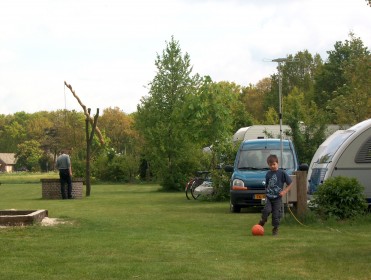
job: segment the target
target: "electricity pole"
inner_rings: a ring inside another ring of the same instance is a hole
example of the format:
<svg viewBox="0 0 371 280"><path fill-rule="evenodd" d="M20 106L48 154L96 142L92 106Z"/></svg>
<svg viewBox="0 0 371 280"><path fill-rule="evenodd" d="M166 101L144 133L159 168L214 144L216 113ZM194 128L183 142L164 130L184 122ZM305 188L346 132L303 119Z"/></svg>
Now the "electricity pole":
<svg viewBox="0 0 371 280"><path fill-rule="evenodd" d="M280 163L282 166L283 162L283 140L282 121L282 73L281 69L282 63L287 61L287 59L285 58L276 58L278 59L273 59L272 62L277 62L278 64L278 68L279 88L279 115L280 135Z"/></svg>

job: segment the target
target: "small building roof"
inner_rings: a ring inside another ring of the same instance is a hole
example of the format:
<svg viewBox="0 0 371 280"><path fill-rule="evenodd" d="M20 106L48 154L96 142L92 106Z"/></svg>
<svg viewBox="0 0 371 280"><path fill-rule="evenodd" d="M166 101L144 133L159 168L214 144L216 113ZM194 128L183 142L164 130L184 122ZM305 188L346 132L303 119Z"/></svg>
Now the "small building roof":
<svg viewBox="0 0 371 280"><path fill-rule="evenodd" d="M15 153L0 153L0 162L2 162L7 165L14 165L16 162Z"/></svg>

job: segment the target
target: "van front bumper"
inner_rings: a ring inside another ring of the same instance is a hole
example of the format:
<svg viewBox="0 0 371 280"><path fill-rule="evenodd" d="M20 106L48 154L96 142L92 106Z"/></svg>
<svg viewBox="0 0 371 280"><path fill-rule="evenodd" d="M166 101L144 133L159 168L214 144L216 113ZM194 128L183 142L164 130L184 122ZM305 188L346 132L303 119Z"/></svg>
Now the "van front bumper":
<svg viewBox="0 0 371 280"><path fill-rule="evenodd" d="M265 189L261 190L230 190L230 194L231 202L234 206L242 208L246 207L255 206L260 206L264 205L264 201L261 200L265 198Z"/></svg>

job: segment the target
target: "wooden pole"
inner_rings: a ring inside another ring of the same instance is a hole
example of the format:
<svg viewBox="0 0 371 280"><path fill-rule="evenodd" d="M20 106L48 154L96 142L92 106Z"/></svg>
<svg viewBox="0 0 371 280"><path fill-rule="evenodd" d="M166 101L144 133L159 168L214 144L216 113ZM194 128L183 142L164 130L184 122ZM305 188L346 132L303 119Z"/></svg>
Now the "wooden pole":
<svg viewBox="0 0 371 280"><path fill-rule="evenodd" d="M307 185L306 181L307 177L307 172L305 171L296 171L295 173L296 177L297 191L297 214L300 218L301 217L305 215L308 209L307 202Z"/></svg>
<svg viewBox="0 0 371 280"><path fill-rule="evenodd" d="M89 124L90 122L88 118L86 118L86 140L87 144L86 163L86 196L90 196L91 192L90 173L90 168L91 150L92 142L94 137L94 133L96 130L98 117L99 115L99 109L97 109L97 112L95 116L94 115L94 120L90 134L89 133ZM88 111L89 117L91 109L89 107Z"/></svg>
<svg viewBox="0 0 371 280"><path fill-rule="evenodd" d="M85 177L86 191L86 195L87 197L90 196L91 191L90 174L90 157L89 132L89 119L90 118L86 117L85 124L86 142L87 147L86 150L86 164ZM89 115L90 113L90 108L87 111Z"/></svg>
<svg viewBox="0 0 371 280"><path fill-rule="evenodd" d="M93 125L94 119L90 116L90 112L87 111L86 107L82 102L73 89L72 86L65 81L64 82L65 86L70 89L70 90L73 95L77 100L80 105L83 109L84 113L86 117L90 123L92 125ZM96 127L96 131L99 138L100 142L103 146L104 143L104 140L102 135L101 132L98 127Z"/></svg>

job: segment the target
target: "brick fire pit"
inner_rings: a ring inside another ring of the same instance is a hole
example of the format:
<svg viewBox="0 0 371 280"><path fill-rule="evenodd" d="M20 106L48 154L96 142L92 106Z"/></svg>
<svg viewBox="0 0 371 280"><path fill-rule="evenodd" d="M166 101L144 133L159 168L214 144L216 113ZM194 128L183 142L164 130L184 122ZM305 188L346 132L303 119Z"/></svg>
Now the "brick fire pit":
<svg viewBox="0 0 371 280"><path fill-rule="evenodd" d="M0 210L0 226L21 226L32 225L38 223L39 223L46 217L48 217L48 210Z"/></svg>

